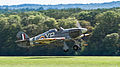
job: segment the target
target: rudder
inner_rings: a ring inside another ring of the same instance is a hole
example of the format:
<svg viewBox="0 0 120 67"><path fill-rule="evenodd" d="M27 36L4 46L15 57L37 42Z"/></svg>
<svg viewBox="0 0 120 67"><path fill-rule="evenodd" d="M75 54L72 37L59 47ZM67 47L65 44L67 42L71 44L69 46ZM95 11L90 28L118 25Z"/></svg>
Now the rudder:
<svg viewBox="0 0 120 67"><path fill-rule="evenodd" d="M21 31L17 33L16 37L20 40L30 39L29 38L29 36L25 33Z"/></svg>

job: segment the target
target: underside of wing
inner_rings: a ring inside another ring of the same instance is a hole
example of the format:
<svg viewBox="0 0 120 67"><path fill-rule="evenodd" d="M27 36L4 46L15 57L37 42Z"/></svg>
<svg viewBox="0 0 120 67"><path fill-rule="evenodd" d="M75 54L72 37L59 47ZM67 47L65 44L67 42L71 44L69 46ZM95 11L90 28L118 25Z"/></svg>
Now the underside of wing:
<svg viewBox="0 0 120 67"><path fill-rule="evenodd" d="M26 42L28 40L19 40L15 41L16 43L21 42Z"/></svg>
<svg viewBox="0 0 120 67"><path fill-rule="evenodd" d="M55 38L47 38L35 40L34 42L41 43L41 44L46 43L50 43L55 41L64 40L65 40L65 37L59 37Z"/></svg>

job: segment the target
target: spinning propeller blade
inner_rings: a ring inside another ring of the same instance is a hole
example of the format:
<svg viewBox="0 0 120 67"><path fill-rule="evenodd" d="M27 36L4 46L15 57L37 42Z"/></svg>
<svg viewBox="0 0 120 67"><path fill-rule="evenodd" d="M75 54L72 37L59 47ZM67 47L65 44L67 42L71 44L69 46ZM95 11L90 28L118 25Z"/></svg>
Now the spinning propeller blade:
<svg viewBox="0 0 120 67"><path fill-rule="evenodd" d="M78 28L82 28L78 21L77 21L76 25Z"/></svg>

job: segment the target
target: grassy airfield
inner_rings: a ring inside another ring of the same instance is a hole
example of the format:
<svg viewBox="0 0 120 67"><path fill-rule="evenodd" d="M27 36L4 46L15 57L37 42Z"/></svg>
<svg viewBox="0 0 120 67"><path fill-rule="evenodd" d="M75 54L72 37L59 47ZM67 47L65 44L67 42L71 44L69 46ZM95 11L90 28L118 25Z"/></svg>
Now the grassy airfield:
<svg viewBox="0 0 120 67"><path fill-rule="evenodd" d="M115 57L113 56L114 57L108 56L109 57L105 56L36 56L20 57L5 57L1 56L0 59L0 67L120 67L120 57Z"/></svg>

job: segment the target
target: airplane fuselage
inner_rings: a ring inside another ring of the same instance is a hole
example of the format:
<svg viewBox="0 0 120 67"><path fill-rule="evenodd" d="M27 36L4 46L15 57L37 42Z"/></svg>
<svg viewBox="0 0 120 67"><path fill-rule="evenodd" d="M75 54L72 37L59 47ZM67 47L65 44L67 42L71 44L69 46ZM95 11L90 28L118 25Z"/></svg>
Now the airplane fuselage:
<svg viewBox="0 0 120 67"><path fill-rule="evenodd" d="M82 35L82 33L86 32L81 30L84 30L84 28L79 28L81 29L77 28L71 28L69 29L65 29L57 31L57 29L51 29L48 31L44 33L38 35L32 38L32 41L38 40L38 39L51 38L61 37L65 37L66 40L73 39L81 35Z"/></svg>
<svg viewBox="0 0 120 67"><path fill-rule="evenodd" d="M50 29L50 30L38 35L34 37L30 38L29 37L26 33L22 32L21 31L17 33L17 38L21 40L17 40L16 43L18 43L18 46L23 47L28 47L38 45L44 44L48 44L52 42L56 42L54 41L59 42L57 41L62 42L63 42L64 46L63 44L63 48L65 52L68 51L69 48L66 43L67 40L72 40L76 43L75 44L73 47L74 50L79 50L77 49L81 47L79 46L80 42L79 44L77 37L81 36L80 37L82 40L82 37L89 35L90 34L83 34L87 32L87 29L86 28L82 28L78 22L77 21L78 28L75 28L63 29L61 26L60 29L56 30L58 29Z"/></svg>

